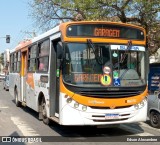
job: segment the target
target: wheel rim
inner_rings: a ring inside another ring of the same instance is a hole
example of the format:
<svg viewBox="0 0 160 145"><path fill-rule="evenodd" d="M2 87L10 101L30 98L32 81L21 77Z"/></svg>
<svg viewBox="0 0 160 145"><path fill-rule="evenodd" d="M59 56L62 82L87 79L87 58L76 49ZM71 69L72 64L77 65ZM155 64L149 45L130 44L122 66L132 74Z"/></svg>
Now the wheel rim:
<svg viewBox="0 0 160 145"><path fill-rule="evenodd" d="M44 118L48 118L47 117L46 105L47 104L43 103L42 108L42 114Z"/></svg>
<svg viewBox="0 0 160 145"><path fill-rule="evenodd" d="M156 114L154 114L152 120L154 124L158 124L159 118L158 120L158 115Z"/></svg>

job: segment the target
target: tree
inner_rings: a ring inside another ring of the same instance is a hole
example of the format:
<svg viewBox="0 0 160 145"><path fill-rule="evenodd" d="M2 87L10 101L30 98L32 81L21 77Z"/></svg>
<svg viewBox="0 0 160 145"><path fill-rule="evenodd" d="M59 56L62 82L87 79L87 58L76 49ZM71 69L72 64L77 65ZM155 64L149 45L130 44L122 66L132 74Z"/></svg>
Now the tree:
<svg viewBox="0 0 160 145"><path fill-rule="evenodd" d="M86 20L103 20L120 21L126 23L133 23L142 26L146 29L148 40L149 47L152 47L153 43L155 49L152 49L151 53L153 53L158 48L160 47L159 40L160 42L160 37L158 36L158 32L160 32L160 29L158 25L159 24L158 19L158 12L160 12L160 1L158 0L103 0L32 0L34 1L30 4L32 8L32 15L37 21L40 27L44 28L45 30L52 27L59 21L63 21L63 22L67 21Z"/></svg>
<svg viewBox="0 0 160 145"><path fill-rule="evenodd" d="M118 0L115 0L110 6L114 16L117 16L120 20L121 22L128 23L134 23L138 25L143 26L146 30L148 43L148 47L153 49L148 49L150 50L150 54L154 53L160 46L160 34L159 36L160 29L159 27L160 21L158 21L158 12L160 12L160 1L158 0L153 0L155 1L149 0L126 0L122 1Z"/></svg>
<svg viewBox="0 0 160 145"><path fill-rule="evenodd" d="M44 29L47 29L52 27L57 23L60 21L64 22L67 21L74 21L78 20L76 19L78 15L81 15L83 20L97 20L97 19L101 20L105 18L106 18L109 13L109 8L105 6L107 4L105 3L101 3L96 1L98 0L33 0L33 1L30 5L32 9L32 16L36 21L39 26Z"/></svg>

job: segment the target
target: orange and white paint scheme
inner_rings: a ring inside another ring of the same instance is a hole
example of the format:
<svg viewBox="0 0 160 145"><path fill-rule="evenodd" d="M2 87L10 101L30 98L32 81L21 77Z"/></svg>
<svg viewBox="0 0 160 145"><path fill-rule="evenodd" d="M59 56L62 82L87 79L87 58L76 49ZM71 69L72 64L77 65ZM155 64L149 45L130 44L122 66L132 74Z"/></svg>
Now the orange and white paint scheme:
<svg viewBox="0 0 160 145"><path fill-rule="evenodd" d="M134 25L115 22L97 21L82 21L78 22L69 22L63 23L48 31L32 39L21 42L10 54L10 94L14 97L17 106L21 105L30 107L39 113L39 119L42 119L45 124L49 124L50 120L52 120L62 125L98 125L117 124L137 122L146 120L147 114L147 69L146 34L144 29L138 26Z"/></svg>

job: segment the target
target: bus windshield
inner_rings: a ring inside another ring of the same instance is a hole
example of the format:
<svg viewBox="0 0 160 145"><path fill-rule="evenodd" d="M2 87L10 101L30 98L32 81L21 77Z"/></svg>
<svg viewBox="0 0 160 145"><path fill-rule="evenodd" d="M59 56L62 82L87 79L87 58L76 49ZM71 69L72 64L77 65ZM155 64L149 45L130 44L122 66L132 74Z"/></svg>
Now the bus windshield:
<svg viewBox="0 0 160 145"><path fill-rule="evenodd" d="M145 48L141 46L133 46L129 49L128 50L127 45L116 45L100 43L94 43L94 49L91 44L90 46L88 43L66 43L65 46L65 56L63 66L63 78L64 82L73 85L91 87L105 87L116 86L120 87L139 86L145 85L146 82L145 78Z"/></svg>

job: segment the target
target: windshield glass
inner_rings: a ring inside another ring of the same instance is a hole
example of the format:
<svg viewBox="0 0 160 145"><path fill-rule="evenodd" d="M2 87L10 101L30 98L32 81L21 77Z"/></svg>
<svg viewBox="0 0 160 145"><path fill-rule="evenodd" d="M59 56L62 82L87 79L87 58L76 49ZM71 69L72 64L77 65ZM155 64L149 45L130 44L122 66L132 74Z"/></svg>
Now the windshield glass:
<svg viewBox="0 0 160 145"><path fill-rule="evenodd" d="M128 50L126 45L121 45L123 46L118 45L100 44L94 43L96 44L80 43L67 43L65 46L65 57L63 65L63 78L65 82L74 85L92 87L102 87L117 86L121 87L136 86L141 86L145 84L146 83L145 78L145 72L144 47L140 46L134 47Z"/></svg>

